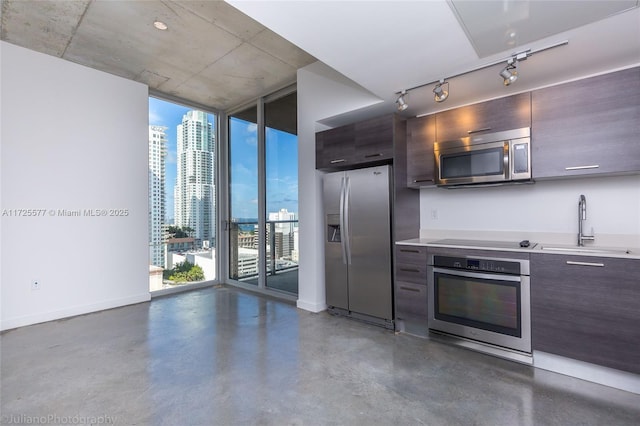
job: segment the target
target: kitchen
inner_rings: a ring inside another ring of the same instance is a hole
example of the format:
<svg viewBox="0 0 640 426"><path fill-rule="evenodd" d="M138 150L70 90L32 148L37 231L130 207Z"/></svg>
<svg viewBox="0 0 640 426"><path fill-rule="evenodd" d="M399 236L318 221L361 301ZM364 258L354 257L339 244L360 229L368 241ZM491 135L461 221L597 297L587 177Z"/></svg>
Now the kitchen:
<svg viewBox="0 0 640 426"><path fill-rule="evenodd" d="M527 238L533 243L572 244L577 234L577 209L580 194L584 194L588 204L587 218L584 223L586 235L595 235L596 240L585 244L637 247L640 234L640 181L637 175L595 177L576 179L539 181L532 185L487 188L448 190L437 188L410 189L417 197L419 202L413 211L419 237L436 240L445 239L509 240L516 243ZM361 34L365 40L369 30L376 34L406 33L417 40L416 45L394 44L407 47L396 55L383 55L394 68L400 63L410 62L403 73L414 73L411 82L399 82L389 73L381 73L381 78L389 81L387 89L373 93L354 82L360 80L364 86L367 78L359 79L329 56L324 56L334 69L319 62L298 71L300 142L300 181L301 227L305 234L302 249L301 272L306 278L302 284L297 305L303 310L317 312L326 309L326 297L324 283L324 257L322 247L325 238L324 215L322 204L322 173L315 170L315 135L317 131L335 127L379 114L375 106L385 104L381 99L386 98L385 110L393 109L397 91L402 90L404 84L412 85L431 80L432 76L422 75L430 68L411 62L417 59L406 51L422 51L420 44L438 45L427 41L438 40L444 45L447 41L436 36L421 38L410 33L417 30L427 31L430 26L441 32L446 25L455 24L455 19L438 20L430 25L425 25L427 13L410 13L401 5L395 6L397 10L379 11L383 4L371 6L370 15L365 14L364 23L369 19L376 24L368 28L365 24ZM571 34L569 46L556 49L532 58L520 65L520 80L508 88L503 87L498 75L499 66L472 74L478 78L472 85L463 78L452 80L450 87L450 99L446 105L432 103L431 87L426 88L424 93L413 92L407 100L411 103L406 115L413 116L423 113L435 113L459 106L485 101L587 77L601 75L618 70L629 69L640 62L637 57L638 9L593 24L587 37L576 32ZM314 10L315 4L304 5L316 13L311 13L315 21L329 27L338 39L331 42L315 37L337 52L342 45L347 54L343 58L352 58L363 74L377 74L361 64L375 64L380 57L378 51L385 46L373 45L373 55L365 58L353 52L365 52L366 49L353 48L348 42L355 38L347 36L353 33L352 26L345 26L343 34L335 25L327 25L322 12ZM460 379L464 380L467 372L481 369L496 372L505 370L491 367L492 360L502 361L495 357L481 363L467 351L443 345L431 345L453 360L456 367L464 366ZM128 191L119 191L132 196L137 191L143 194L146 188L129 184L145 180L146 170L136 169L135 165L127 163L122 171ZM317 334L301 334L304 338L302 349L321 354L324 359L327 347ZM143 238L141 243L127 244L131 248L124 252L131 263L141 263L145 261L145 242ZM582 63L575 64L575 55L563 53L575 46L588 46L596 64L584 57ZM402 357L408 347L401 347L397 352L398 358L403 361L393 365L394 377L399 377L406 365L412 366L411 360ZM335 16L359 17L364 13L351 4L336 6L341 8ZM136 92L138 100L142 99L140 110L144 110L145 105L146 89L133 84L126 92ZM460 407L459 392L447 401L451 405L441 404L446 410L455 413ZM3 227L3 241L20 242L24 237ZM428 8L448 8L448 4L432 2L414 2L413 6ZM62 169L77 171L79 166L73 163L66 157L58 158ZM620 50L624 51L626 46L635 52L631 59L613 59ZM146 159L144 150L123 147L132 157ZM419 339L409 339L402 333L397 340L415 348ZM335 375L331 379L348 375L353 369L341 369L328 370ZM3 299L19 292L12 287L6 286L3 281ZM342 396L345 389L335 386L328 393L334 398ZM82 200L92 205L99 201L89 197L96 191L87 190ZM495 409L497 400L492 399L483 406L485 412L490 413ZM140 394L132 395L131 400L142 400L136 396L146 393L148 388L139 389L136 383L131 389ZM56 300L50 297L47 304L35 306L42 311L51 309ZM127 122L128 117L113 114L108 117L119 124ZM475 66L461 61L453 71L460 72ZM431 388L436 384L431 380L434 376L423 375L419 378ZM513 410L516 415L523 411L527 412L527 402L532 400L531 395L525 395L522 411ZM129 271L139 271L125 263L126 274L137 280L138 275ZM339 334L346 346L354 347L359 343ZM545 68L552 76L544 82L538 77ZM282 359L278 358L275 363L269 363L269 372L276 371ZM395 406L407 412L410 408L405 399ZM323 406L314 395L313 401L302 407ZM19 160L9 152L3 150L4 158L10 161ZM170 400L179 404L181 395L177 392L170 395ZM357 386L358 397L373 389ZM39 59L33 68L47 68L45 60ZM90 257L83 253L76 253L79 259L90 263ZM298 19L285 18L285 25L298 24ZM342 332L350 326L337 327L338 322L331 322L332 327ZM145 203L126 200L140 209L144 209ZM513 383L513 377L500 377L500 381L508 384ZM563 402L573 397L569 396L557 404L557 410L564 410ZM554 400L552 404L535 407L542 411L559 402ZM122 298L117 303L135 303L140 301ZM110 308L96 303L90 306L96 310ZM461 56L474 54L468 45L466 51L461 51ZM516 370L530 375L532 370L528 367ZM49 178L44 174L37 174L34 179L43 180ZM546 393L536 395L536 400L548 399ZM275 14L282 5L270 4ZM144 228L146 223L143 217L136 226ZM314 27L300 18L300 26ZM459 388L471 388L469 381L465 381ZM559 424L569 424L572 412L563 418L569 420ZM121 164L122 159L115 160L108 156L107 160ZM115 134L112 142L119 142L122 138ZM368 346L369 352L375 353L377 347ZM411 385L413 377L402 376ZM96 228L91 228L87 230L95 237ZM184 405L196 409L193 401L185 401L191 405ZM42 370L29 368L31 372L37 374ZM113 285L122 285L127 283L113 283L110 288L113 294ZM61 329L72 322L61 322ZM123 317L122 330L128 328ZM441 400L437 398L430 398L438 405ZM22 179L17 173L9 178ZM616 410L607 406L603 409L612 412ZM575 387L582 387L579 381L574 381ZM281 393L276 393L275 398L282 400ZM106 239L110 234L96 234ZM70 287L76 295L80 289ZM395 338L393 334L385 331L385 335ZM131 105L127 105L126 112L131 112ZM123 392L120 396L129 397L129 393ZM145 281L144 271L139 281ZM108 354L114 347L102 351ZM322 369L322 376L326 379L326 371ZM96 332L101 323L98 319L96 326ZM190 386L191 391L202 388ZM220 346L229 345L226 339ZM507 386L505 394L513 390ZM340 69L344 74L337 73L335 69ZM25 350L23 355L29 355L29 350ZM211 365L210 358L204 363ZM52 96L46 99L59 100ZM110 174L102 179L111 179ZM50 257L55 258L55 253L50 253ZM466 93L466 97L455 97ZM305 367L312 364L302 362ZM455 34L450 38L458 40ZM25 88L31 84L25 81ZM208 406L206 402L198 406ZM298 315L294 310L292 317ZM408 385L409 392L414 389ZM445 49L439 55L446 54ZM3 106L12 105L3 102ZM3 114L9 114L5 108ZM321 363L314 366L326 366ZM279 377L288 377L287 373ZM438 22L445 22L439 27ZM389 31L380 30L388 27ZM7 240L7 233L12 238ZM319 31L312 34L323 34ZM108 231L112 228L103 227ZM47 141L51 138L41 138ZM344 76L349 75L353 80Z"/></svg>
<svg viewBox="0 0 640 426"><path fill-rule="evenodd" d="M575 245L578 229L577 212L580 195L584 194L588 202L588 214L584 224L584 235L595 235L595 241L587 241L586 246L630 248L637 249L640 245L639 233L640 227L640 182L637 175L623 176L610 176L606 175L569 179L537 180L535 184L486 188L475 188L448 190L433 187L419 189L419 237L428 241L443 239L510 240L516 243L526 239L539 245ZM332 99L347 99L346 92L355 88L347 81L338 79L320 66L311 66L299 73L300 82L309 81L308 86L315 96L308 96L308 102L314 101L313 109L319 104L326 110L306 116L314 117L317 121L339 125L345 123ZM308 301L313 299L302 292L297 306L315 308ZM352 101L367 104L366 93L362 93L362 97ZM324 230L318 230L318 239L323 242ZM491 74L484 77L492 81L499 76ZM414 95L409 104L422 101ZM637 390L637 380L628 385ZM328 77L334 77L333 84L327 84ZM492 95L498 100L500 96L497 91ZM427 89L422 97L430 97ZM535 126L532 130L535 145ZM521 79L509 89L524 81ZM556 81L562 83L573 79ZM327 116L334 118L322 121ZM603 72L590 75L607 74Z"/></svg>
<svg viewBox="0 0 640 426"><path fill-rule="evenodd" d="M593 174L577 178L561 176L536 182L526 176L513 182L504 182L505 176L479 169L484 181L474 184L470 178L444 181L439 189L426 179L420 184L425 192L442 196L439 202L452 209L448 227L426 231L422 224L419 238L396 241L395 321L397 331L442 340L505 358L636 392L638 356L634 349L638 336L633 325L637 322L638 285L637 241L623 232L598 235L585 224L593 225L593 216L587 213L587 199L583 194L569 198L562 191L586 191L602 198L603 205L613 207L611 214L623 220L638 221L637 208L624 213L625 192L612 192L610 184L637 189L637 176L611 176L611 171L595 181ZM489 161L473 160L487 155L484 151L498 150L501 169L503 148L506 173L516 168L522 171L530 168L517 166L518 157L508 155L509 149L526 146L529 159L529 128L492 134L485 133L465 139L485 139L476 150L446 150L438 156L439 143L435 143L435 180L447 174L449 162L455 172L466 171L461 165L471 163L477 169ZM631 69L587 80L585 84L596 91L598 80L628 74L635 79L628 104L633 110L632 118L638 116L640 89L638 69ZM573 223L574 233L526 230L526 225L539 219ZM353 288L364 285L349 282L349 299L348 316L375 322L370 318L363 318L362 302ZM412 124L417 119L408 119L407 151L413 143L424 144L425 131ZM565 217L557 217L536 206L550 203L547 190L563 190L554 195L554 203L572 208L560 210ZM317 142L326 149L333 135L343 137L347 125L317 134ZM333 310L333 295L329 291L335 282L336 263L329 265L327 258L327 302ZM316 158L319 168L350 168L340 160L333 166L330 153ZM395 224L412 221L412 212L395 210ZM638 134L638 121L633 119L619 126ZM431 204L428 217L433 223L439 220L438 208ZM507 139L502 146L493 149L495 135ZM473 226L479 220L494 224L496 230L486 231L482 223ZM488 200L490 204L485 216L476 208ZM409 186L415 183L410 164L406 181ZM397 170L404 166L402 161L395 161L396 180L401 180ZM510 220L523 221L519 228L510 229ZM503 205L494 210L495 200L505 196ZM458 109L466 116L471 115L472 106ZM372 293L377 285L370 279L366 284ZM396 185L396 201L405 192ZM572 271L556 263L566 260ZM577 153L570 161L583 161ZM381 158L369 155L375 165ZM622 111L626 101L618 97ZM588 270L594 267L603 268L604 272ZM467 229L461 229L460 223L472 225ZM472 307L490 305L490 310ZM460 163L458 155L469 161ZM365 130L373 124L360 125ZM499 99L488 103L507 102ZM599 317L592 324L591 316ZM377 122L390 121L384 117ZM398 226L398 233L406 231ZM501 314L503 318L490 319Z"/></svg>

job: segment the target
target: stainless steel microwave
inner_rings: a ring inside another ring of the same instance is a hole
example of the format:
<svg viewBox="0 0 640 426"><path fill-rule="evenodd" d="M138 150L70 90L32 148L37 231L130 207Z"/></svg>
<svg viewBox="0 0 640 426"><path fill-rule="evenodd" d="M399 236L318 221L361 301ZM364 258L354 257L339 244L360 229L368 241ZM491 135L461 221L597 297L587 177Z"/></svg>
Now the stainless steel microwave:
<svg viewBox="0 0 640 426"><path fill-rule="evenodd" d="M523 128L489 134L475 135L455 140L434 143L435 169L435 181L437 186L449 186L531 181L531 165L530 128Z"/></svg>

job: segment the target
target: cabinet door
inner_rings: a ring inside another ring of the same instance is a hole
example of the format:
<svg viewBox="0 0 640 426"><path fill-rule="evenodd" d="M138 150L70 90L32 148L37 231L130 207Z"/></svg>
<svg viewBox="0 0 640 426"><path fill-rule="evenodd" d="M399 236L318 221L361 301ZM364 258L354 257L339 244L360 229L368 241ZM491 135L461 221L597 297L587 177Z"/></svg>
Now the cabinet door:
<svg viewBox="0 0 640 426"><path fill-rule="evenodd" d="M425 186L431 186L435 184L435 165L433 148L436 137L436 123L435 114L408 120L407 125L408 140L407 141L407 186L414 188Z"/></svg>
<svg viewBox="0 0 640 426"><path fill-rule="evenodd" d="M392 159L394 146L393 115L388 115L355 123L355 163L373 163Z"/></svg>
<svg viewBox="0 0 640 426"><path fill-rule="evenodd" d="M316 169L325 170L333 170L346 168L354 163L355 155L355 125L347 125L316 133Z"/></svg>
<svg viewBox="0 0 640 426"><path fill-rule="evenodd" d="M531 254L531 266L532 345L534 349L637 374L640 374L640 326L640 260L581 256L569 256L550 254Z"/></svg>
<svg viewBox="0 0 640 426"><path fill-rule="evenodd" d="M531 98L530 93L524 93L458 108L436 114L436 141L443 141L453 140L475 134L490 133L527 127L531 127Z"/></svg>
<svg viewBox="0 0 640 426"><path fill-rule="evenodd" d="M567 177L611 173L627 173L640 171L640 67L626 70L538 90L532 92L532 172L534 178Z"/></svg>
<svg viewBox="0 0 640 426"><path fill-rule="evenodd" d="M396 330L398 331L420 336L428 336L427 311L427 286L401 281L397 281L395 294L396 304L396 315L395 322Z"/></svg>

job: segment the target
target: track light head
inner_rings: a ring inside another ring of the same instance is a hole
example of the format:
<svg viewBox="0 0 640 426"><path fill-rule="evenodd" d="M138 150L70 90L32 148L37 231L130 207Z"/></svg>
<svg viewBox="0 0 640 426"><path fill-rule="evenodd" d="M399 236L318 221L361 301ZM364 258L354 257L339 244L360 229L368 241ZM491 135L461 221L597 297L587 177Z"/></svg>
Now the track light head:
<svg viewBox="0 0 640 426"><path fill-rule="evenodd" d="M513 59L509 59L506 66L501 70L499 74L503 79L503 85L508 86L517 80L518 76L518 73L516 69L516 63L518 62Z"/></svg>
<svg viewBox="0 0 640 426"><path fill-rule="evenodd" d="M436 84L435 88L433 90L434 96L434 100L439 103L444 101L448 98L449 94L448 87L449 89L449 83L444 81L445 80L440 80L440 82ZM442 86L446 84L446 89Z"/></svg>
<svg viewBox="0 0 640 426"><path fill-rule="evenodd" d="M403 111L407 109L408 108L408 104L406 102L404 98L407 94L406 90L403 90L400 94L396 101L398 111Z"/></svg>

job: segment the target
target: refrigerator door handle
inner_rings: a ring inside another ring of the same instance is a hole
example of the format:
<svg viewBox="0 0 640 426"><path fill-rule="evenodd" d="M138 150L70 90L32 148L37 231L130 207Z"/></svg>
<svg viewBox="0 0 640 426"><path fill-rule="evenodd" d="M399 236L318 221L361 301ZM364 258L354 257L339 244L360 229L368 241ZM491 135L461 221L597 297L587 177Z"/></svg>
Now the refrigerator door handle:
<svg viewBox="0 0 640 426"><path fill-rule="evenodd" d="M345 183L344 222L345 226L344 231L344 238L346 249L346 253L347 265L351 265L351 258L350 235L351 237L350 228L349 203L350 199L350 180L348 176L345 179Z"/></svg>
<svg viewBox="0 0 640 426"><path fill-rule="evenodd" d="M345 184L345 177L341 177L340 200L340 208L339 215L341 238L341 247L343 264L347 265L347 253L345 233L346 232L345 221L344 207L345 201L345 193L346 189Z"/></svg>

